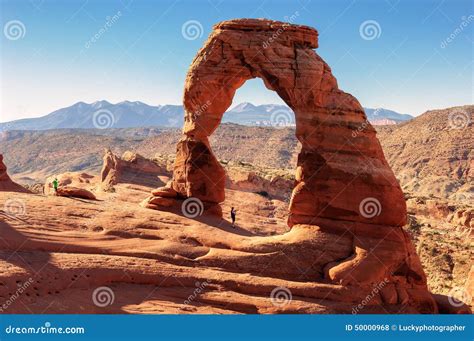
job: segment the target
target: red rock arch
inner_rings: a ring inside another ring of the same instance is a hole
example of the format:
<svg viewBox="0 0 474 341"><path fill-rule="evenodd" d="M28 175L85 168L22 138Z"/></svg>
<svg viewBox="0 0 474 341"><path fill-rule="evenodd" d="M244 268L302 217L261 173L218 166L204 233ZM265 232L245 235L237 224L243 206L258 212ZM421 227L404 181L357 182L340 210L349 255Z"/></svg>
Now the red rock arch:
<svg viewBox="0 0 474 341"><path fill-rule="evenodd" d="M319 224L327 218L337 218L345 221L397 226L405 225L406 209L403 194L384 156L374 128L368 123L362 107L354 97L338 89L337 82L329 67L316 53L318 36L317 31L309 27L258 19L239 19L219 23L193 61L187 74L184 92L185 121L182 137L178 144L173 178L168 194L174 192L183 197L197 197L206 203L217 204L224 201L225 172L211 151L208 138L220 124L223 114L231 104L235 91L249 79L260 77L268 89L275 91L294 110L296 122L296 135L302 146L296 170L296 181L290 205L289 226L296 223ZM368 201L369 214L361 214L361 205ZM370 209L375 209L375 216Z"/></svg>
<svg viewBox="0 0 474 341"><path fill-rule="evenodd" d="M224 199L224 171L212 152L208 138L218 126L236 91L247 79L261 77L267 88L275 91L295 111L296 135L302 145L297 164L295 186L289 208L289 225L295 227L280 238L294 241L290 248L285 248L274 240L256 239L268 244L267 250L278 266L274 271L278 274L294 273L296 263L300 278L306 278L308 270L313 280L335 283L348 292L370 293L377 284L385 283L379 299L389 305L409 307L421 312L438 312L437 307L426 286L426 278L413 245L402 227L406 218L406 208L402 191L385 159L374 129L368 122L361 106L355 98L339 89L329 67L313 50L317 45L317 31L311 28L266 20L238 19L217 24L204 46L194 59L187 75L184 94L185 120L182 137L178 144L173 178L166 186L152 191L153 195L142 203L146 207L159 209L164 206L175 207L177 202L185 216L181 200L190 197L198 198L208 207L218 207ZM252 267L262 270L257 254L252 254L253 261L238 266L240 271L251 271ZM288 261L288 252L294 252L295 257ZM210 255L206 260L211 261L214 256Z"/></svg>

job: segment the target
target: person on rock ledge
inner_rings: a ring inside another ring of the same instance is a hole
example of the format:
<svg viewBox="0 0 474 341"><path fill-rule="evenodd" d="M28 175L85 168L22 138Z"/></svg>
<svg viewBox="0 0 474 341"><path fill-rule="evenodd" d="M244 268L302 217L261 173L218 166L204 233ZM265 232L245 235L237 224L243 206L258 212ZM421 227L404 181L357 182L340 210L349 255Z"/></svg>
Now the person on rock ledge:
<svg viewBox="0 0 474 341"><path fill-rule="evenodd" d="M232 223L232 227L235 228L236 212L235 208L233 206L231 209L230 215L231 214Z"/></svg>
<svg viewBox="0 0 474 341"><path fill-rule="evenodd" d="M55 178L52 183L53 185L54 190L55 194L57 194L58 186L58 182L57 178Z"/></svg>

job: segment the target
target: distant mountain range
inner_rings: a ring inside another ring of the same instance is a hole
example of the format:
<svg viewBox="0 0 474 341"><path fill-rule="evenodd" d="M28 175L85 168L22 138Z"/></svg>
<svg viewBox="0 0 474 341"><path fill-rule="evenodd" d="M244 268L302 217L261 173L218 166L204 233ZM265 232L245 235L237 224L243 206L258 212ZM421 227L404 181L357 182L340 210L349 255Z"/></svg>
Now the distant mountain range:
<svg viewBox="0 0 474 341"><path fill-rule="evenodd" d="M375 127L388 162L398 177L405 191L428 197L433 196L443 198L456 197L465 193L474 193L474 105L429 111L409 121L395 125ZM51 175L71 171L78 171L97 174L101 170L104 148L111 148L117 155L129 150L150 158L160 155L174 155L182 132L177 128L140 127L136 128L94 129L54 129L35 131L23 130L0 132L0 151L11 175L20 183L42 182ZM220 124L209 140L215 154L219 160L248 163L261 167L295 169L297 157L301 147L295 135L295 127L285 127L278 129L267 127L237 125L232 123ZM238 109L245 112L248 108L243 104Z"/></svg>
<svg viewBox="0 0 474 341"><path fill-rule="evenodd" d="M375 109L371 108L363 108L366 114L369 121L374 125L389 125L401 123L401 122L410 120L414 118L412 115L406 114L401 114L397 112L388 109L378 108Z"/></svg>
<svg viewBox="0 0 474 341"><path fill-rule="evenodd" d="M71 106L57 110L45 116L34 118L17 120L0 124L0 131L13 130L42 130L68 128L74 129L107 128L159 127L176 128L183 126L184 111L182 105L167 105L151 106L145 103L137 101L125 101L114 104L101 100L90 104L79 102ZM285 105L275 104L255 105L245 102L235 106L226 112L223 118L223 123L234 123L251 126L295 126L294 113ZM413 119L412 115L402 114L383 108L376 109L364 108L370 122L375 125L390 125Z"/></svg>

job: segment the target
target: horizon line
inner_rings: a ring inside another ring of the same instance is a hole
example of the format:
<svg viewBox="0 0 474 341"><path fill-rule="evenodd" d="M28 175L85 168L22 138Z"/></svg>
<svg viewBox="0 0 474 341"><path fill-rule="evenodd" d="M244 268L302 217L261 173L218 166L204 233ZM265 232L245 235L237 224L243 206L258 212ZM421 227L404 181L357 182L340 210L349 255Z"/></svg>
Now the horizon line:
<svg viewBox="0 0 474 341"><path fill-rule="evenodd" d="M106 99L101 99L89 103L84 101L79 100L68 106L61 107L45 114L41 114L38 116L20 118L12 120L4 121L0 120L0 124L8 123L23 120L38 119L46 116L60 110L69 108L79 104L92 105L102 102L112 105L118 105L124 103L138 103L152 107L156 108L166 106L179 106L183 107L183 103L177 104L172 103L160 104L151 104L138 100L134 101L130 100L125 100L119 101L114 103ZM453 108L451 107L444 108L438 109L430 109L423 112L417 115L410 113L406 113L400 112L390 108L382 107L366 107L361 105L364 110L368 109L375 110L380 109L389 110L402 115L408 115L414 118L428 111L435 110L440 110L449 108ZM256 107L273 105L278 106L285 106L292 110L287 104L269 103L255 104L249 101L245 101L229 106L226 112L233 109L238 106L244 104L250 104ZM465 104L463 105L457 105L460 106L469 105Z"/></svg>

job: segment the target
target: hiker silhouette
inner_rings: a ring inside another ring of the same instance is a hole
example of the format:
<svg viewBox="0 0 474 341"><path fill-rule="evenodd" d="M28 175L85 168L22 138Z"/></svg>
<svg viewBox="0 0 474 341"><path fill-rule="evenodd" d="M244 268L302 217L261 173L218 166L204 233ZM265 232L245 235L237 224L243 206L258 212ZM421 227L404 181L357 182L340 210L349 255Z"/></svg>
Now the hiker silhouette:
<svg viewBox="0 0 474 341"><path fill-rule="evenodd" d="M231 209L230 215L231 214L232 223L232 227L235 228L236 212L235 208L233 206Z"/></svg>
<svg viewBox="0 0 474 341"><path fill-rule="evenodd" d="M52 183L53 185L54 191L57 192L59 182L58 184L58 182L57 178L55 178Z"/></svg>

